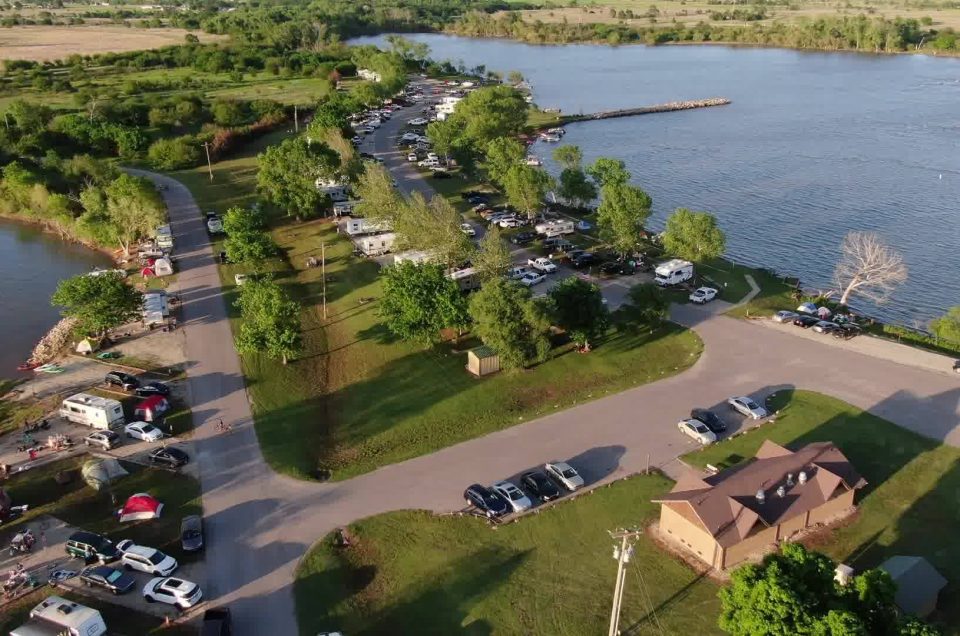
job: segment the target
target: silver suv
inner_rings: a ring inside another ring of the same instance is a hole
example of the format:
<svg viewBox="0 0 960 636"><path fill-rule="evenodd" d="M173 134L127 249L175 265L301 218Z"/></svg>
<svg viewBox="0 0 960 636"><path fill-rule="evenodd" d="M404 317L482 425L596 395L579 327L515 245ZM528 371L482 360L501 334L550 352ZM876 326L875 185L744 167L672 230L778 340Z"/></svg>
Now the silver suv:
<svg viewBox="0 0 960 636"><path fill-rule="evenodd" d="M97 446L105 450L110 450L121 444L122 440L121 436L114 432L109 430L97 431L90 434L84 438L84 444L89 447L92 446Z"/></svg>

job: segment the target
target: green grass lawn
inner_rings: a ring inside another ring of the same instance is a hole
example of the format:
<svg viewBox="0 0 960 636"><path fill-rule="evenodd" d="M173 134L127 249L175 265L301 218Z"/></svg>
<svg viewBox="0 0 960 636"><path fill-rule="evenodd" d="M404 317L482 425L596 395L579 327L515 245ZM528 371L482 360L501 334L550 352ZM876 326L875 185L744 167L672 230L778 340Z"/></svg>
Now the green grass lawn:
<svg viewBox="0 0 960 636"><path fill-rule="evenodd" d="M419 634L532 634L553 636L598 634L606 631L616 567L607 530L648 523L659 511L650 499L668 490L672 483L659 476L631 478L495 530L476 517L437 517L418 511L397 512L366 519L349 526L355 544L344 551L333 547L330 536L316 545L301 562L294 587L300 634L309 635L337 629L346 634L414 633ZM717 634L716 619L719 608L716 586L658 548L647 537L640 537L627 573L621 623L623 634Z"/></svg>
<svg viewBox="0 0 960 636"><path fill-rule="evenodd" d="M811 546L859 569L874 567L893 554L925 556L950 582L940 595L939 612L933 618L949 626L945 633L960 634L960 543L956 539L956 530L960 525L960 449L943 445L830 397L805 391L785 391L774 396L769 405L780 412L775 421L731 440L693 452L683 458L689 463L702 467L709 463L720 466L731 465L752 457L765 438L793 448L815 441L833 441L870 484L859 495L860 509L855 517L824 537L818 537Z"/></svg>
<svg viewBox="0 0 960 636"><path fill-rule="evenodd" d="M15 390L20 381L14 380L0 380L0 435L18 430L24 425L40 419L47 412L57 406L59 402L56 395L39 400L31 399L18 400L8 393Z"/></svg>

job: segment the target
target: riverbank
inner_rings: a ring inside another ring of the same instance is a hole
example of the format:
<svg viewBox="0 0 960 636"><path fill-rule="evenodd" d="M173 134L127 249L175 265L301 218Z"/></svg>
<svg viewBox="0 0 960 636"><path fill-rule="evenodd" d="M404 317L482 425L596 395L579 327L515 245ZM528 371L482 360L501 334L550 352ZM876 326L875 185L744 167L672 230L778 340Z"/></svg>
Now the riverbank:
<svg viewBox="0 0 960 636"><path fill-rule="evenodd" d="M119 252L123 251L119 248L111 248L97 243L91 239L76 234L75 227L70 226L73 231L65 232L63 228L54 227L46 220L20 214L11 214L0 211L0 220L9 222L37 230L62 242L72 245L78 246L108 258L114 263L120 263Z"/></svg>

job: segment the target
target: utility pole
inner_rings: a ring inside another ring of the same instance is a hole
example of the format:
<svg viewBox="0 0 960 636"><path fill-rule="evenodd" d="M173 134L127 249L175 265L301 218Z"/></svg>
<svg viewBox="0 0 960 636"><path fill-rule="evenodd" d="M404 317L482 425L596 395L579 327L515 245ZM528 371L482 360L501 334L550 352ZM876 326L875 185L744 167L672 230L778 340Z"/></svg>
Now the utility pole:
<svg viewBox="0 0 960 636"><path fill-rule="evenodd" d="M209 148L209 142L204 142L203 145L205 149L208 166L208 169L210 181L213 181L214 175L213 177L212 166Z"/></svg>
<svg viewBox="0 0 960 636"><path fill-rule="evenodd" d="M299 131L298 111L298 107L295 103L294 108L294 112L295 132L298 133Z"/></svg>
<svg viewBox="0 0 960 636"><path fill-rule="evenodd" d="M323 319L327 320L327 300L326 287L325 264L325 243L321 243L321 265L322 287L323 309Z"/></svg>
<svg viewBox="0 0 960 636"><path fill-rule="evenodd" d="M618 565L611 610L608 636L618 636L620 616L626 572L625 565L629 562L633 552L633 547L631 540L643 533L638 527L629 529L619 529L608 533L614 540L619 540L619 544L614 544L613 557L618 561Z"/></svg>

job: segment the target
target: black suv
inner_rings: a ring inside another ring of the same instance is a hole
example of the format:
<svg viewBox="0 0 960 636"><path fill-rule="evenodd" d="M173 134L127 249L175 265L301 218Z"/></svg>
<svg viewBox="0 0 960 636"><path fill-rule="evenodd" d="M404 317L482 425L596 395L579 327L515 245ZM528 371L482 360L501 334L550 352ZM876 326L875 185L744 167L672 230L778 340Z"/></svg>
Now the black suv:
<svg viewBox="0 0 960 636"><path fill-rule="evenodd" d="M511 510L510 506L506 500L494 491L479 484L473 484L466 489L464 493L464 498L467 504L474 506L488 517L499 517L507 514Z"/></svg>
<svg viewBox="0 0 960 636"><path fill-rule="evenodd" d="M106 374L104 381L107 386L118 386L125 390L132 390L137 388L140 386L140 382L135 376L122 372L114 371Z"/></svg>
<svg viewBox="0 0 960 636"><path fill-rule="evenodd" d="M117 560L120 556L120 552L109 539L98 534L85 531L78 531L71 535L66 542L65 551L69 556L83 559L87 563L98 561L105 564Z"/></svg>
<svg viewBox="0 0 960 636"><path fill-rule="evenodd" d="M691 412L691 418L695 419L703 423L709 429L716 434L724 432L727 427L725 422L715 413L706 409L693 409Z"/></svg>

